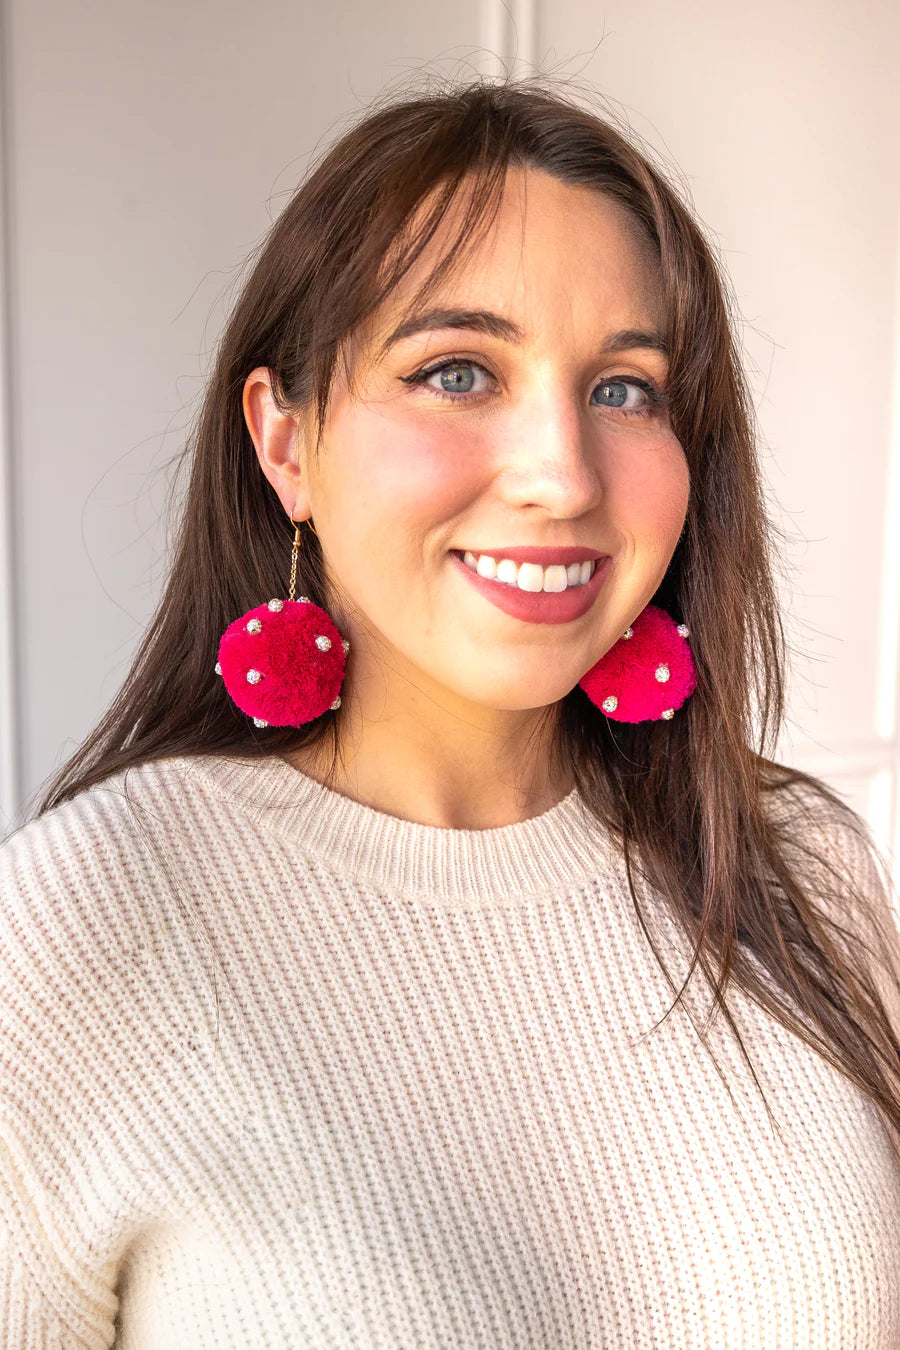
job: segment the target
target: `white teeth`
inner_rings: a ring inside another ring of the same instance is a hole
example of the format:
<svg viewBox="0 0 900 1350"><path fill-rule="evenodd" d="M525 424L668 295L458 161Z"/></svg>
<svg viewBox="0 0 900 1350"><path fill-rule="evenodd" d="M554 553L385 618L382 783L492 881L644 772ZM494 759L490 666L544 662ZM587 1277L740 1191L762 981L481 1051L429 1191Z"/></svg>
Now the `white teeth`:
<svg viewBox="0 0 900 1350"><path fill-rule="evenodd" d="M560 593L569 587L586 584L593 574L595 563L590 560L580 563L550 565L545 568L533 563L516 564L512 559L497 559L487 554L477 555L468 550L463 553L464 561L468 567L483 577L511 585L528 592Z"/></svg>
<svg viewBox="0 0 900 1350"><path fill-rule="evenodd" d="M544 575L544 570L540 565L531 563L523 563L518 567L517 584L518 588L528 592L537 593L543 591Z"/></svg>

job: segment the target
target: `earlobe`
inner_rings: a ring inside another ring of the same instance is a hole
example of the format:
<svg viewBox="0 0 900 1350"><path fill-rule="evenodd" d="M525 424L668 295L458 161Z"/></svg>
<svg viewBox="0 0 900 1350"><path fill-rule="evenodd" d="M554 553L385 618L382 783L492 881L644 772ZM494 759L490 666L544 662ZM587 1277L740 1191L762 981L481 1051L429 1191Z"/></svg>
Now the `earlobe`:
<svg viewBox="0 0 900 1350"><path fill-rule="evenodd" d="M299 423L296 415L281 411L275 402L269 369L258 366L245 380L242 397L243 414L263 473L277 494L286 513L297 515L304 511L306 488L303 472L299 462Z"/></svg>

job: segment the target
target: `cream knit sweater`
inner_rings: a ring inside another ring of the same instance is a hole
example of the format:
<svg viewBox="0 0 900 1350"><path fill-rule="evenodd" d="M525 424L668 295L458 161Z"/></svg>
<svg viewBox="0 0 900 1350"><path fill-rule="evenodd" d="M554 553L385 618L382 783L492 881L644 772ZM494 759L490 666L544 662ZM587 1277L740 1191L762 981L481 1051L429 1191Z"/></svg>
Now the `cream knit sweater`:
<svg viewBox="0 0 900 1350"><path fill-rule="evenodd" d="M722 1018L711 1035L726 1087L682 1007L652 1031L674 1000L627 895L622 861L574 793L532 821L484 831L452 831L405 821L343 797L277 758L201 757L168 759L111 779L14 833L0 849L0 1339L3 1350L121 1346L123 1350L588 1350L896 1350L900 1345L900 1175L877 1110L835 1070L736 991L731 1002L779 1133ZM655 934L680 988L689 954L660 908ZM710 1006L700 978L690 984L698 1027Z"/></svg>

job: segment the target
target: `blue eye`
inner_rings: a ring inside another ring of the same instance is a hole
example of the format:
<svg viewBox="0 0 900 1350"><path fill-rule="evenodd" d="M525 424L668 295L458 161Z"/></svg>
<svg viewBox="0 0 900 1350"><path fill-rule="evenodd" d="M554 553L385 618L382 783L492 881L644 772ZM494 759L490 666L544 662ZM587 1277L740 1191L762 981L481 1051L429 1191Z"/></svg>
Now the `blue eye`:
<svg viewBox="0 0 900 1350"><path fill-rule="evenodd" d="M626 403L630 391L639 390L647 400L646 387L636 381L617 380L606 382L598 386L594 392L599 390L608 401L603 406L622 408Z"/></svg>
<svg viewBox="0 0 900 1350"><path fill-rule="evenodd" d="M479 371L491 381L494 377L481 364L467 358L448 358L431 366L421 369L410 376L399 377L404 384L425 386L435 396L459 403L481 396L486 390L473 390L474 372ZM665 404L665 394L651 381L629 376L605 381L597 386L593 392L600 391L607 401L593 404L618 412L624 417L647 417L657 414ZM435 375L441 375L442 389L428 383ZM626 406L630 394L637 394L636 403Z"/></svg>
<svg viewBox="0 0 900 1350"><path fill-rule="evenodd" d="M474 381L473 373L475 368L475 363L458 362L433 368L427 375L440 374L442 388L441 392L464 393L471 392Z"/></svg>

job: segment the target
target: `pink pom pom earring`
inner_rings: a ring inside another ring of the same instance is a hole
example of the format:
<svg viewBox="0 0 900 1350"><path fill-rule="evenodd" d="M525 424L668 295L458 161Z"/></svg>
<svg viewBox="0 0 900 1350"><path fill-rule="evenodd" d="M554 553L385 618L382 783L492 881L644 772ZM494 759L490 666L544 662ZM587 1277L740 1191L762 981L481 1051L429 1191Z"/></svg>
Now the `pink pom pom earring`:
<svg viewBox="0 0 900 1350"><path fill-rule="evenodd" d="M685 624L677 624L667 612L656 606L648 605L613 646L578 682L593 703L613 720L633 723L650 720L670 720L696 688L696 669L688 643L689 631Z"/></svg>
<svg viewBox="0 0 900 1350"><path fill-rule="evenodd" d="M232 622L221 636L215 672L222 677L226 690L239 709L253 718L255 726L300 726L341 705L340 695L349 643L343 638L328 613L304 596L295 601L297 555L300 544L300 524L290 517L295 529L288 600L276 598L254 608Z"/></svg>

